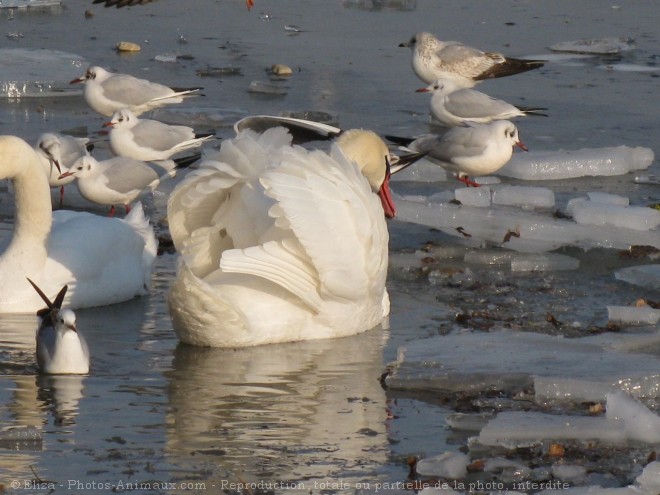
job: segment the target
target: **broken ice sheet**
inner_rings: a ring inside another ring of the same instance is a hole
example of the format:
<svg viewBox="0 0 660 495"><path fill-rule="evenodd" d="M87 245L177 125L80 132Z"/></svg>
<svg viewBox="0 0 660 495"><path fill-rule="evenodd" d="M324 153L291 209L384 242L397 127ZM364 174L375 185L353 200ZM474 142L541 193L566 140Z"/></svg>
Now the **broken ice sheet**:
<svg viewBox="0 0 660 495"><path fill-rule="evenodd" d="M385 380L387 387L394 390L425 392L476 394L496 390L511 393L534 388L541 402L550 394L556 400L580 401L604 399L606 393L621 390L653 399L660 397L660 356L628 352L612 345L602 337L564 338L528 332L494 331L489 333L473 332L454 332L450 334L412 342L399 349L399 355ZM660 345L660 332L645 336L645 348Z"/></svg>
<svg viewBox="0 0 660 495"><path fill-rule="evenodd" d="M607 394L606 401L606 415L593 417L564 414L550 414L538 412L508 411L499 413L495 418L488 422L473 441L485 446L500 446L508 448L527 447L540 444L545 441L575 440L580 441L596 441L606 443L620 444L631 441L654 444L660 442L660 416L625 393L619 392Z"/></svg>
<svg viewBox="0 0 660 495"><path fill-rule="evenodd" d="M649 148L639 147L617 146L619 147L589 148L577 150L562 150L539 152L518 153L513 155L511 159L503 168L498 171L498 175L527 180L554 180L588 176L604 176L621 175L629 172L648 168L654 160L654 152Z"/></svg>
<svg viewBox="0 0 660 495"><path fill-rule="evenodd" d="M611 38L589 39L583 39L571 41L566 41L557 43L549 47L550 50L558 52L564 52L588 54L599 54L606 55L619 53L632 50L636 48L636 44L634 39L626 37L609 37Z"/></svg>
<svg viewBox="0 0 660 495"><path fill-rule="evenodd" d="M24 97L46 97L76 95L82 93L80 88L70 84L71 80L79 76L88 63L84 58L78 55L55 50L22 48L0 48L0 96L15 98Z"/></svg>
<svg viewBox="0 0 660 495"><path fill-rule="evenodd" d="M586 200L580 202L581 214L578 218L581 223L569 218L558 218L553 212L540 210L530 211L534 206L528 207L522 199L519 207L494 205L488 207L461 205L418 196L414 197L395 197L398 220L429 226L474 244L483 243L523 252L539 252L550 251L563 246L574 246L586 249L600 247L628 250L632 246L651 246L660 249L660 232L656 227L660 219L660 212L651 208L629 207L620 207L616 205L604 205Z"/></svg>

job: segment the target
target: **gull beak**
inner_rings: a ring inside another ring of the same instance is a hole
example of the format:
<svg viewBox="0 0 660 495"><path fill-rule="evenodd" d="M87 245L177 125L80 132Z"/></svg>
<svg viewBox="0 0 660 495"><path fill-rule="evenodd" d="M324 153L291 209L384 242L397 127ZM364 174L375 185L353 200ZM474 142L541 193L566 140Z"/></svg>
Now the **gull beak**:
<svg viewBox="0 0 660 495"><path fill-rule="evenodd" d="M67 171L65 172L60 174L60 175L58 178L58 180L60 180L64 178L69 177L74 175L71 171Z"/></svg>
<svg viewBox="0 0 660 495"><path fill-rule="evenodd" d="M415 90L415 92L429 92L429 89L427 88L422 88Z"/></svg>
<svg viewBox="0 0 660 495"><path fill-rule="evenodd" d="M526 152L528 151L528 148L520 141L518 141L514 144L517 146L521 149Z"/></svg>
<svg viewBox="0 0 660 495"><path fill-rule="evenodd" d="M115 124L111 121L109 121L104 123L103 122L102 127L111 127Z"/></svg>
<svg viewBox="0 0 660 495"><path fill-rule="evenodd" d="M254 1L252 0L246 0L247 9L250 10L252 9L254 5Z"/></svg>
<svg viewBox="0 0 660 495"><path fill-rule="evenodd" d="M81 77L71 80L69 84L72 84L81 83L85 81L85 78Z"/></svg>

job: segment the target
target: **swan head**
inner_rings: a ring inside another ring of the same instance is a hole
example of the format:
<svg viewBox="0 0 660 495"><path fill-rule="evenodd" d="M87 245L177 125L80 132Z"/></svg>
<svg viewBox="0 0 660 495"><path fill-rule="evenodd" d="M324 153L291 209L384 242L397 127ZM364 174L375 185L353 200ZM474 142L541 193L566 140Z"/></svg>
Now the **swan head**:
<svg viewBox="0 0 660 495"><path fill-rule="evenodd" d="M384 141L373 131L354 129L343 132L337 139L337 144L345 155L359 166L363 174L367 179L372 189L380 198L386 217L391 218L395 216L395 207L389 187L390 171L390 153Z"/></svg>

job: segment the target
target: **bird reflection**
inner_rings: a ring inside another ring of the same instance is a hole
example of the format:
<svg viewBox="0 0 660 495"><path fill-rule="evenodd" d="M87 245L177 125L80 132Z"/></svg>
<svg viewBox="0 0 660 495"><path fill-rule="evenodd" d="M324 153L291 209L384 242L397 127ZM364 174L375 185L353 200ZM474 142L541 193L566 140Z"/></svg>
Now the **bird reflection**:
<svg viewBox="0 0 660 495"><path fill-rule="evenodd" d="M378 380L382 370L383 331L376 329L352 337L238 349L204 348L179 345L175 351L172 371L168 373L170 406L167 451L179 463L193 460L195 465L206 462L214 463L226 472L215 472L212 476L226 477L228 472L252 482L267 479L269 473L280 481L294 482L340 476L363 475L386 460L387 453L385 396Z"/></svg>

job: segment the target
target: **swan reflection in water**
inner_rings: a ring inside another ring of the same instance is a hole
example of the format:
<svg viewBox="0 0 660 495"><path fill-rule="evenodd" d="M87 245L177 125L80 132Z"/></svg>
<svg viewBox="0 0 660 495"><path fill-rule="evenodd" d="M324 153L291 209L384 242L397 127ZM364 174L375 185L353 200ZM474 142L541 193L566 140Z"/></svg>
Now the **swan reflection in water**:
<svg viewBox="0 0 660 495"><path fill-rule="evenodd" d="M383 370L382 353L385 340L383 331L379 328L355 336L317 341L270 345L237 349L205 348L180 345L176 348L171 372L167 372L169 405L166 454L172 463L198 472L206 467L211 471L205 479L220 486L223 480L252 483L262 481L313 484L341 479L351 479L357 482L370 475L385 462L388 454L386 431L387 416L385 394L378 381Z"/></svg>

